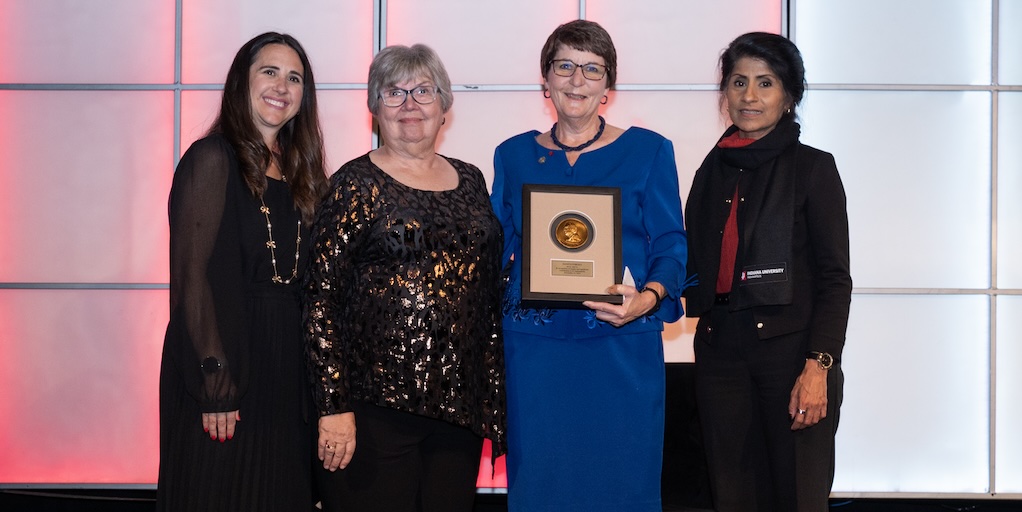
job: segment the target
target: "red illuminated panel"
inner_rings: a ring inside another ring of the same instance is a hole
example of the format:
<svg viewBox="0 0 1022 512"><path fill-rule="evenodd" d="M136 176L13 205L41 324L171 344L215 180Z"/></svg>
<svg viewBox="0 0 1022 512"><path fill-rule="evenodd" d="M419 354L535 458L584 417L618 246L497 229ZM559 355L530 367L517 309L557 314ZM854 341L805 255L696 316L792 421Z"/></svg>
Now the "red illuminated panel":
<svg viewBox="0 0 1022 512"><path fill-rule="evenodd" d="M0 290L0 433L0 483L155 483L158 464L158 382L163 333L168 319L166 290Z"/></svg>
<svg viewBox="0 0 1022 512"><path fill-rule="evenodd" d="M222 84L235 53L247 41L256 35L268 31L287 32L299 40L311 60L317 83L364 83L372 56L373 32L373 1L308 0L286 3L268 0L182 0L182 77L184 83Z"/></svg>
<svg viewBox="0 0 1022 512"><path fill-rule="evenodd" d="M3 143L9 149L0 160L0 282L160 283L168 280L168 233L166 208L173 163L173 93L166 91L0 91L0 109L5 119L18 121L6 124Z"/></svg>
<svg viewBox="0 0 1022 512"><path fill-rule="evenodd" d="M75 0L5 0L0 7L0 51L5 55L0 84L162 84L169 90L0 90L0 136L4 157L0 162L0 283L166 283L168 263L166 204L174 163L175 1L90 0L87 5ZM158 464L158 372L167 307L166 290L0 290L0 441L0 483L77 484L154 483ZM621 83L713 83L718 50L741 31L780 29L780 0L746 0L723 11L709 3L663 1L652 10L609 0L520 0L516 2L434 1L391 0L382 4L387 44L426 42L442 56L455 84L540 84L539 51L551 29L579 16L579 7L610 30L619 50ZM216 113L221 92L187 90L191 84L221 84L237 47L267 29L290 33L301 41L312 59L319 84L364 84L373 49L373 1L310 0L285 7L269 0L180 0L182 36L181 152L205 132ZM505 138L530 129L547 130L554 114L539 92L459 92L441 135L440 152L476 163L491 180L492 148ZM718 132L714 93L614 92L605 110L613 124L649 126L674 140L677 148L708 147ZM328 173L371 148L371 118L365 108L365 91L328 89L319 91ZM494 466L486 455L480 462L479 487L506 486L503 457ZM678 151L680 159L696 158L702 152ZM694 169L694 162L679 160L679 169Z"/></svg>
<svg viewBox="0 0 1022 512"><path fill-rule="evenodd" d="M222 96L222 90L209 91L203 90L199 91L182 91L181 96L181 113L180 154L184 154L193 142L203 137L217 116Z"/></svg>
<svg viewBox="0 0 1022 512"><path fill-rule="evenodd" d="M326 155L326 171L329 176L346 162L365 153L371 149L372 137L372 117L366 105L366 90L350 90L348 91L319 91L318 96L320 120L322 125Z"/></svg>
<svg viewBox="0 0 1022 512"><path fill-rule="evenodd" d="M492 445L489 440L485 440L483 447L478 478L476 484L478 488L503 488L507 487L506 463L506 456L501 456L496 459L496 464L491 465L491 449Z"/></svg>
<svg viewBox="0 0 1022 512"><path fill-rule="evenodd" d="M437 51L455 84L539 84L542 78L539 63L542 46L550 33L557 25L578 18L580 3L576 0L519 0L512 2L467 2L460 0L438 0L427 3L413 0L388 0L387 5L386 44L427 44Z"/></svg>
<svg viewBox="0 0 1022 512"><path fill-rule="evenodd" d="M3 64L0 68L0 83L172 83L174 75L174 1L92 0L85 2L73 0L4 0L0 5L0 51L3 55Z"/></svg>

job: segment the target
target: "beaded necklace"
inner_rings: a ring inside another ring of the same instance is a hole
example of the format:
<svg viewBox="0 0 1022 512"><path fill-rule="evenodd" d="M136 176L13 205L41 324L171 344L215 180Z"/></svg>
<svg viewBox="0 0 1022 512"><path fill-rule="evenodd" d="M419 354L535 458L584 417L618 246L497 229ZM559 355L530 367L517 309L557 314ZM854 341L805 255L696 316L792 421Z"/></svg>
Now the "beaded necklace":
<svg viewBox="0 0 1022 512"><path fill-rule="evenodd" d="M581 151L595 143L603 134L606 124L605 120L602 116L598 116L600 121L599 129L593 138L583 144L576 146L568 146L559 141L556 135L557 123L554 123L551 129L551 138L554 144L566 152L570 152Z"/></svg>
<svg viewBox="0 0 1022 512"><path fill-rule="evenodd" d="M299 262L302 222L300 216L297 225L295 264L291 276L286 280L281 277L278 272L276 262L275 251L276 245L272 235L272 225L270 219L270 210L266 205L261 195L260 200L261 205L260 210L265 216L267 224L268 240L266 244L270 251L271 255L271 262L273 270L272 282L286 285L291 283L297 276ZM282 172L282 181L287 182Z"/></svg>

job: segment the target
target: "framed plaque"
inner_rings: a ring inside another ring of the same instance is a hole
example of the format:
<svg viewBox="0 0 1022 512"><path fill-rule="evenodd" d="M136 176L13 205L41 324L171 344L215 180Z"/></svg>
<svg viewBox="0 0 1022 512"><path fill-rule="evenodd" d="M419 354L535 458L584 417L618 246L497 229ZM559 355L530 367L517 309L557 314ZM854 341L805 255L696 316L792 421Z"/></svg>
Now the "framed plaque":
<svg viewBox="0 0 1022 512"><path fill-rule="evenodd" d="M523 188L522 295L522 306L529 308L581 309L583 301L594 301L622 304L623 296L607 294L606 288L622 282L621 201L619 188L525 184Z"/></svg>

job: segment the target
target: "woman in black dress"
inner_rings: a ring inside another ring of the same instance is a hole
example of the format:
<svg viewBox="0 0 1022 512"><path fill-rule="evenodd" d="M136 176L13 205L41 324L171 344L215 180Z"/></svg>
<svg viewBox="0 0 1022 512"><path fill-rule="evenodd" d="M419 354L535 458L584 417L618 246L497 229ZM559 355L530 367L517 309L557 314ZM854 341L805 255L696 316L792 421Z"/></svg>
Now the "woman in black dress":
<svg viewBox="0 0 1022 512"><path fill-rule="evenodd" d="M298 293L306 262L308 227L326 182L312 68L302 46L291 36L268 32L249 41L237 53L226 80L220 112L208 134L188 149L175 172L170 198L170 317L164 347L160 386L160 468L156 509L180 511L255 511L306 510L312 507L310 446L312 427L304 413L308 403Z"/></svg>

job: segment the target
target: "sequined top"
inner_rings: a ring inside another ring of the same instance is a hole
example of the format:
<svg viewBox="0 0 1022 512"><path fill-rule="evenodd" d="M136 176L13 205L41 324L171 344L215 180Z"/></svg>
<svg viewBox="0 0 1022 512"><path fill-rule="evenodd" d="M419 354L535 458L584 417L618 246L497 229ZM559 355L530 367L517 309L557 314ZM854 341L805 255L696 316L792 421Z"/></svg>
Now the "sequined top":
<svg viewBox="0 0 1022 512"><path fill-rule="evenodd" d="M367 154L346 163L331 177L331 194L324 200L311 234L313 250L304 303L307 349L317 407L321 416L350 411L353 400L398 409L462 425L493 441L495 449L504 445L504 364L500 322L502 229L491 208L484 179L477 167L448 157L459 176L459 186L449 191L423 191L401 184L372 163Z"/></svg>

